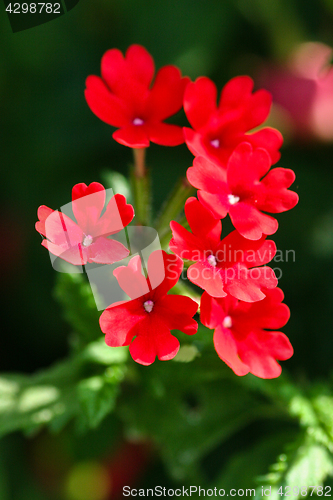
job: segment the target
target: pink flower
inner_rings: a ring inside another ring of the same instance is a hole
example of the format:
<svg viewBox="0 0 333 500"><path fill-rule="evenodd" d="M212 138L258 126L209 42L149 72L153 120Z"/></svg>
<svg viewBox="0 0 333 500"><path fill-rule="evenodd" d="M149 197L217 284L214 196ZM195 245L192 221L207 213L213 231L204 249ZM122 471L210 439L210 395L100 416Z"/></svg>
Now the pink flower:
<svg viewBox="0 0 333 500"><path fill-rule="evenodd" d="M260 78L272 93L274 102L284 108L291 121L296 135L304 138L315 137L325 141L333 141L333 71L331 63L333 51L331 47L315 42L311 42L298 45L284 67L265 67Z"/></svg>
<svg viewBox="0 0 333 500"><path fill-rule="evenodd" d="M198 326L196 321L192 318L198 308L198 304L188 297L177 295L167 295L168 291L177 283L183 267L181 259L174 255L169 255L162 251L155 251L150 256L148 262L148 279L143 276L141 269L141 260L139 256L133 257L127 266L118 267L114 272L120 286L132 300L112 305L103 312L100 318L100 325L102 330L106 335L105 340L107 345L113 347L130 345L129 350L133 359L140 364L149 365L154 362L156 356L161 360L170 360L176 355L179 349L179 341L169 331L175 329L180 330L189 335L195 334Z"/></svg>
<svg viewBox="0 0 333 500"><path fill-rule="evenodd" d="M208 78L202 77L187 86L184 97L184 109L190 123L194 130L188 128L184 129L185 140L188 147L195 156L203 156L225 167L230 156L238 144L245 141L250 143L255 147L262 147L267 150L271 158L272 163L276 163L280 157L279 149L282 144L282 136L277 130L267 127L249 134L248 132L262 124L268 116L271 106L271 95L265 90L259 90L252 94L253 82L249 76L240 76L232 79L223 87L218 107L216 106L217 92L215 84Z"/></svg>
<svg viewBox="0 0 333 500"><path fill-rule="evenodd" d="M85 97L90 108L101 120L119 129L113 133L113 138L119 143L134 148L143 148L148 147L151 141L157 144L168 146L175 146L184 143L182 127L163 123L163 121L178 112L182 107L184 91L189 79L181 77L179 69L171 65L163 67L158 71L153 85L151 85L155 69L153 59L143 46L133 45L128 48L125 58L119 50L113 49L106 52L102 58L101 69L102 78L95 76L89 76L86 81Z"/></svg>
<svg viewBox="0 0 333 500"><path fill-rule="evenodd" d="M185 214L192 232L192 234L175 221L170 222L173 236L169 245L171 250L181 258L197 262L189 267L187 274L189 280L209 293L212 297L223 297L229 294L241 300L248 302L254 302L265 298L262 288L274 288L278 284L273 270L269 266L258 267L271 261L276 252L276 247L273 241L265 241L266 235L255 242L244 238L235 230L220 242L222 225L220 220L216 220L212 213L200 203L197 199L192 197L188 199L185 205Z"/></svg>
<svg viewBox="0 0 333 500"><path fill-rule="evenodd" d="M298 203L298 195L294 192L287 189L295 180L295 175L292 170L283 168L275 168L269 171L271 163L268 153L263 149L259 148L253 149L251 144L241 142L228 160L226 174L218 167L203 157L195 158L193 166L186 171L189 182L195 187L199 189L198 196L201 203L211 210L216 218L224 218L229 213L232 223L239 233L246 238L253 240L259 240L263 234L270 235L276 232L278 228L277 220L262 212L279 213L293 208Z"/></svg>
<svg viewBox="0 0 333 500"><path fill-rule="evenodd" d="M62 212L55 211L45 206L39 206L38 215L39 220L36 224L36 230L46 238L41 242L51 253L74 265L83 265L89 262L104 264L111 264L128 256L129 250L119 242L109 238L110 235L118 233L132 221L134 214L133 206L127 204L124 195L117 194L110 200L102 216L101 213L105 204L106 193L104 187L96 181L88 186L84 183L76 184L72 190L72 209L77 223Z"/></svg>
<svg viewBox="0 0 333 500"><path fill-rule="evenodd" d="M201 305L201 322L209 328L214 329L214 344L217 354L237 375L242 376L250 372L256 376L267 379L278 377L281 373L281 367L276 360L287 360L293 355L293 349L286 335L278 331L267 331L283 327L287 322L290 316L289 308L282 302L284 295L281 289L276 288L272 290L265 290L266 296L262 301L250 304L240 301L230 296L223 298L212 298L206 293L202 294Z"/></svg>

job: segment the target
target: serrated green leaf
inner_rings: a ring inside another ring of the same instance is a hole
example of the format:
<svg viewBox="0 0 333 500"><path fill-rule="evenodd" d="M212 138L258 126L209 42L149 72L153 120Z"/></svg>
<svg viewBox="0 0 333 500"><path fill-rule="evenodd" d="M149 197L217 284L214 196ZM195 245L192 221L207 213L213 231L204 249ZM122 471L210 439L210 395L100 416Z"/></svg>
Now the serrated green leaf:
<svg viewBox="0 0 333 500"><path fill-rule="evenodd" d="M123 380L126 370L125 365L111 365L101 376L94 376L80 381L77 387L79 401L81 405L83 412L80 424L83 426L87 426L95 429L105 417L109 413L114 409L117 396L119 392L119 383Z"/></svg>
<svg viewBox="0 0 333 500"><path fill-rule="evenodd" d="M328 475L332 475L333 471L333 464L332 457L324 447L316 444L310 444L299 447L292 464L285 474L285 483L290 486L296 486L297 487L313 485L321 485Z"/></svg>
<svg viewBox="0 0 333 500"><path fill-rule="evenodd" d="M82 417L86 420L86 425L92 428L96 428L106 415L112 411L115 405L116 397L118 393L118 389L117 385L107 382L102 376L96 376L81 381L78 386L78 398L80 402L83 413Z"/></svg>

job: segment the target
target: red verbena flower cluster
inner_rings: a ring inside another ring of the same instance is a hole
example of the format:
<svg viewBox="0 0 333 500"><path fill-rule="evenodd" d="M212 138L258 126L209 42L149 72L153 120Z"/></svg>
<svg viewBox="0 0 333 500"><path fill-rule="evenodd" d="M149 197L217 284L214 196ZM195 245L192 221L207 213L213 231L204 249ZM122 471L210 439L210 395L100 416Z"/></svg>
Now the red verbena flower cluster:
<svg viewBox="0 0 333 500"><path fill-rule="evenodd" d="M272 268L268 266L276 254L275 242L265 239L277 231L279 222L270 215L290 210L298 203L298 194L288 189L296 178L292 170L278 167L270 168L279 160L282 137L277 130L267 127L259 129L269 114L272 100L266 89L253 92L253 80L246 76L239 76L229 81L222 90L218 106L216 85L204 76L191 83L175 66L165 66L158 71L154 80L154 61L146 49L138 45L131 45L124 56L118 49L109 50L102 58L101 76L88 76L85 95L89 108L102 120L118 129L112 135L117 142L134 149L148 148L150 142L173 147L184 142L196 158L187 172L188 183L198 190L198 198L188 197L184 210L190 231L176 221L170 221L172 236L169 247L173 255L161 250L152 252L147 262L147 275L142 268L143 260L137 255L113 271L120 287L130 299L112 304L101 314L100 325L108 346L128 346L132 357L139 364L149 365L156 359L171 360L179 351L179 342L170 330L179 330L190 335L197 333L198 324L193 318L199 304L187 296L168 294L179 280L183 267L183 260L188 261L187 279L203 290L200 305L202 324L214 330L213 341L217 354L239 376L250 372L259 377L270 378L279 376L282 367L276 361L291 358L293 350L288 338L276 329L283 327L289 319L289 308L282 303L283 293L277 286L277 279ZM132 221L135 212L123 196L115 194L102 214L105 201L105 190L98 182L87 187L84 183L73 186L72 207L76 222L66 215L43 206L39 208L36 228L45 238L42 243L51 253L73 264L99 263L108 265L130 256L130 250L110 236L119 232ZM192 129L163 122L183 108ZM221 240L222 222L228 213L235 230Z"/></svg>

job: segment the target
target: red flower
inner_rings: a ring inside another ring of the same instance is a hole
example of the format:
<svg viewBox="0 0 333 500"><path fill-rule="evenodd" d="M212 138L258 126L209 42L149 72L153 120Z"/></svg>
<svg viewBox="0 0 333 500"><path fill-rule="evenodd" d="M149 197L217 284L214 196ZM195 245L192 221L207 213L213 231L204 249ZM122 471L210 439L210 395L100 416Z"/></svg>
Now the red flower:
<svg viewBox="0 0 333 500"><path fill-rule="evenodd" d="M201 322L209 328L214 329L214 344L218 355L237 375L241 376L250 372L255 375L262 378L275 378L281 374L281 366L275 361L289 359L293 354L293 349L287 337L282 332L265 330L280 328L286 324L290 316L289 308L281 303L284 297L281 289L277 288L265 291L267 297L259 302L252 304L240 301L230 296L223 298L212 298L206 293L202 294L201 305Z"/></svg>
<svg viewBox="0 0 333 500"><path fill-rule="evenodd" d="M195 334L198 326L196 321L192 319L198 308L198 304L188 297L177 295L167 295L168 291L177 283L183 267L181 259L174 255L169 255L162 251L155 251L150 256L148 262L148 279L144 277L141 271L141 260L139 256L133 257L127 266L118 267L114 272L120 286L132 300L112 305L103 312L100 318L100 324L102 331L106 334L105 343L112 347L129 345L130 354L135 361L144 365L149 365L154 362L156 356L161 360L168 360L173 358L179 350L179 341L171 334L169 330L178 329L189 335Z"/></svg>
<svg viewBox="0 0 333 500"><path fill-rule="evenodd" d="M189 267L187 274L189 280L205 290L213 297L224 297L228 293L234 297L247 302L255 302L266 297L261 288L274 288L277 284L277 280L272 269L266 266L258 267L272 260L276 252L276 247L273 241L265 241L266 235L256 241L251 241L244 238L235 230L220 242L220 237L222 228L221 221L215 219L212 213L200 203L197 199L192 197L188 199L185 205L185 214L192 232L192 234L175 221L170 222L173 236L170 242L170 249L180 257L197 262Z"/></svg>
<svg viewBox="0 0 333 500"><path fill-rule="evenodd" d="M184 98L184 109L190 123L194 130L188 128L184 128L185 141L191 152L196 156L204 156L216 162L225 167L232 152L240 142L250 142L253 146L265 148L270 154L272 163L276 163L280 157L279 149L283 140L281 135L277 130L267 127L250 134L246 133L262 124L268 116L272 100L271 95L265 90L259 90L252 94L253 82L249 76L239 76L230 80L222 90L219 106L216 106L217 92L215 84L208 78L202 77L187 86Z"/></svg>
<svg viewBox="0 0 333 500"><path fill-rule="evenodd" d="M88 186L84 183L76 184L72 190L72 209L77 223L61 212L53 210L45 206L39 206L38 215L39 220L36 224L36 230L46 238L42 241L42 245L48 249L51 253L74 265L83 265L89 262L104 264L111 264L128 256L129 250L119 242L108 238L108 236L119 232L130 223L134 215L133 207L127 203L123 195L117 194L111 198L102 217L101 213L104 207L106 195L104 187L96 181Z"/></svg>
<svg viewBox="0 0 333 500"><path fill-rule="evenodd" d="M260 239L263 234L270 235L276 232L278 228L277 220L261 212L281 213L292 208L298 203L298 195L294 192L287 189L295 179L295 175L292 170L283 168L275 168L270 171L271 161L267 152L262 148L253 149L250 143L240 143L228 161L226 174L218 167L203 157L195 158L193 167L188 169L187 176L190 183L195 187L199 189L198 196L201 202L212 211L217 218L224 218L229 213L234 226L241 235L252 240Z"/></svg>
<svg viewBox="0 0 333 500"><path fill-rule="evenodd" d="M272 93L273 101L285 110L286 122L297 137L309 140L316 138L325 141L333 141L333 76L332 59L333 51L331 47L317 42L307 42L299 45L291 52L289 59L284 66L270 66L264 67L260 78Z"/></svg>
<svg viewBox="0 0 333 500"><path fill-rule="evenodd" d="M189 79L181 77L179 69L171 65L163 67L158 72L153 85L150 89L155 69L153 59L143 46L133 45L128 48L125 58L119 50L113 49L106 52L102 58L101 69L102 78L95 76L89 76L86 81L85 97L90 108L101 120L119 129L113 133L113 137L117 142L133 148L144 148L149 146L150 141L164 146L175 146L184 142L182 127L163 123L165 119L177 113L182 107L184 91Z"/></svg>

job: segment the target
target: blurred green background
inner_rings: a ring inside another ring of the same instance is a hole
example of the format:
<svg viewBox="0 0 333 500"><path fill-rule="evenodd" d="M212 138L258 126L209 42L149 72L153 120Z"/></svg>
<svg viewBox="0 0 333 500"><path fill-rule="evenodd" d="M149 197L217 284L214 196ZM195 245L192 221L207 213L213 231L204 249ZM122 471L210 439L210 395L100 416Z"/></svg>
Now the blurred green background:
<svg viewBox="0 0 333 500"><path fill-rule="evenodd" d="M167 64L176 64L193 79L204 74L212 78L220 90L229 78L239 74L248 74L256 78L260 67L276 62L283 63L299 42L318 41L333 47L333 0L171 0L167 2L131 0L81 0L76 8L58 19L35 28L13 34L3 6L0 21L0 117L1 211L2 299L0 365L1 372L34 373L68 354L68 337L72 329L64 319L61 306L54 299L55 272L34 228L38 206L44 204L55 209L70 201L71 187L78 182L102 181L101 172L110 169L126 174L131 160L131 150L113 141L111 135L114 129L99 120L88 108L83 95L85 79L89 74L100 74L100 59L107 49L115 47L125 51L131 43L143 44L154 57L157 68ZM305 386L312 381L329 379L332 372L333 334L333 195L333 143L321 143L317 140L299 141L287 136L279 166L295 169L300 204L292 211L278 216L280 227L274 238L280 250L295 249L296 262L281 263L283 274L280 284L292 313L290 321L284 329L295 349L294 357L283 365L283 369ZM16 432L7 436L0 441L0 500L101 500L118 497L108 486L108 471L114 462L124 464L123 469L128 471L135 462L142 465L131 476L132 484L175 486L177 474L171 477L158 451L146 445L124 443L121 418L110 415L98 429L78 436L68 427L58 435L51 436L45 431L29 439ZM241 461L235 454L243 445L250 454L254 441L263 464L255 474L265 474L269 464L274 462L285 434L292 435L296 432L292 424L274 420L267 423L253 423L223 442L212 432L212 442L202 457L202 466L212 481L219 474L226 479L236 477ZM156 211L177 179L185 173L194 158L184 145L169 149L152 145L148 152L148 165L152 168L154 204ZM216 384L216 398L223 405L223 392L232 392L233 373L227 383ZM272 445L267 437L273 424L281 432ZM191 379L191 364L178 369L178 375ZM240 488L250 487L250 481L242 468L243 478L237 479ZM184 427L183 431L194 444L196 433ZM178 124L187 125L185 115L180 113L176 120ZM177 427L180 423L170 417L168 425ZM188 404L195 407L190 390ZM172 378L172 364L168 377Z"/></svg>

